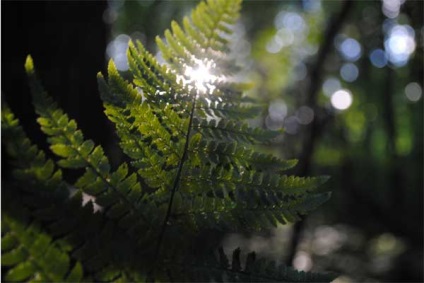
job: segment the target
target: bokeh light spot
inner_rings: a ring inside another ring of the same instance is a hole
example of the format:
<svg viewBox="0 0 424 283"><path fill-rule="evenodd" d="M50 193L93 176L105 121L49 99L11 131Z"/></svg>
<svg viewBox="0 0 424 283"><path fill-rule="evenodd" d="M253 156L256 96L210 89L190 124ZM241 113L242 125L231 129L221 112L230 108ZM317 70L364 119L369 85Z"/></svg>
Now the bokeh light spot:
<svg viewBox="0 0 424 283"><path fill-rule="evenodd" d="M362 49L361 46L358 41L352 38L346 38L346 39L342 41L339 47L339 49L343 57L347 60L351 61L355 61L359 59L362 53Z"/></svg>
<svg viewBox="0 0 424 283"><path fill-rule="evenodd" d="M314 232L314 236L312 244L312 250L318 255L323 256L335 251L340 248L347 239L347 235L341 231L331 226L327 226L323 225L316 228Z"/></svg>
<svg viewBox="0 0 424 283"><path fill-rule="evenodd" d="M311 270L313 264L311 256L307 253L303 251L298 251L300 252L297 252L293 261L293 265L295 269L304 271L308 271Z"/></svg>
<svg viewBox="0 0 424 283"><path fill-rule="evenodd" d="M340 74L344 81L345 80L347 82L351 82L355 81L358 77L359 73L359 70L355 64L351 63L346 63L345 65L344 63L340 70Z"/></svg>
<svg viewBox="0 0 424 283"><path fill-rule="evenodd" d="M418 83L414 82L410 82L405 88L405 94L408 100L409 100L412 102L416 102L420 100L422 96L422 90L421 86Z"/></svg>
<svg viewBox="0 0 424 283"><path fill-rule="evenodd" d="M383 0L382 3L382 11L385 16L389 18L396 18L399 14L400 10L400 6L406 1L404 0Z"/></svg>
<svg viewBox="0 0 424 283"><path fill-rule="evenodd" d="M302 0L302 5L304 10L310 12L315 12L320 10L321 8L321 0Z"/></svg>
<svg viewBox="0 0 424 283"><path fill-rule="evenodd" d="M378 68L382 68L387 65L387 56L385 51L381 49L375 49L370 53L369 58L371 62L374 66Z"/></svg>
<svg viewBox="0 0 424 283"><path fill-rule="evenodd" d="M126 53L128 46L128 45L130 38L128 35L124 34L120 34L112 41L108 44L106 51L108 58L114 59L113 60L117 69L120 71L127 71L129 68Z"/></svg>
<svg viewBox="0 0 424 283"><path fill-rule="evenodd" d="M286 104L283 100L279 99L275 99L277 100L272 101L269 106L268 109L268 113L269 113L265 120L266 127L271 130L277 130L282 128L284 120L287 114L288 109Z"/></svg>
<svg viewBox="0 0 424 283"><path fill-rule="evenodd" d="M335 92L340 89L341 89L341 85L340 80L334 77L330 77L324 81L322 88L324 93L324 94L329 97Z"/></svg>
<svg viewBox="0 0 424 283"><path fill-rule="evenodd" d="M284 120L284 128L286 133L293 135L297 134L299 126L298 119L296 116L290 116Z"/></svg>
<svg viewBox="0 0 424 283"><path fill-rule="evenodd" d="M277 29L285 28L296 32L301 32L308 28L302 16L299 14L295 12L291 12L281 11L276 16L274 20L274 24Z"/></svg>
<svg viewBox="0 0 424 283"><path fill-rule="evenodd" d="M333 107L339 110L344 110L348 109L351 105L353 101L351 93L347 90L342 89L337 91L331 96L331 103Z"/></svg>
<svg viewBox="0 0 424 283"><path fill-rule="evenodd" d="M268 109L270 117L274 120L276 120L283 121L285 117L287 114L287 110L288 110L287 106L283 100L279 99L278 99L271 102Z"/></svg>
<svg viewBox="0 0 424 283"><path fill-rule="evenodd" d="M411 26L407 25L394 25L389 31L384 44L390 62L397 66L404 66L407 62L411 54L415 51L416 45L414 37L415 37L415 33Z"/></svg>
<svg viewBox="0 0 424 283"><path fill-rule="evenodd" d="M266 45L266 49L269 53L273 53L273 54L277 53L281 50L283 46L283 42L282 41L278 36L275 36L271 38Z"/></svg>
<svg viewBox="0 0 424 283"><path fill-rule="evenodd" d="M314 118L314 112L310 107L306 106L301 106L296 112L296 117L298 118L298 122L301 124L306 125L312 122Z"/></svg>
<svg viewBox="0 0 424 283"><path fill-rule="evenodd" d="M278 130L282 128L283 126L283 121L279 120L274 120L270 115L267 115L266 119L265 117L265 125L267 129L272 130Z"/></svg>

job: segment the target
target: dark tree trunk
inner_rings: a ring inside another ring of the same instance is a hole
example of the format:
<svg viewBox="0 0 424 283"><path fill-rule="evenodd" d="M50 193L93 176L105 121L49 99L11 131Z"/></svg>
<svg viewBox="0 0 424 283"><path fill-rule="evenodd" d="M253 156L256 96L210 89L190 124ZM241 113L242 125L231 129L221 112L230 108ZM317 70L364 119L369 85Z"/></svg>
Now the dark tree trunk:
<svg viewBox="0 0 424 283"><path fill-rule="evenodd" d="M299 161L299 164L296 171L296 175L302 176L306 176L310 173L310 169L312 158L318 138L321 134L324 123L325 117L320 117L319 113L321 112L317 104L317 97L322 83L324 72L323 67L326 60L332 49L334 40L335 37L342 27L350 10L352 9L353 1L349 0L345 0L338 14L335 14L328 23L323 42L320 47L314 65L311 66L310 71L310 83L305 96L305 100L301 104L305 104L314 111L315 117L311 124L306 127L303 139L302 150ZM296 223L293 228L293 232L286 262L287 265L292 265L292 263L296 254L298 245L300 241L305 219Z"/></svg>
<svg viewBox="0 0 424 283"><path fill-rule="evenodd" d="M2 97L9 105L20 120L26 131L36 143L45 148L45 138L41 135L35 122L35 116L31 103L29 88L23 66L27 55L31 53L40 78L47 91L71 117L76 119L80 127L88 138L92 138L97 143L105 145L110 135L103 115L102 105L97 91L96 73L105 70L105 52L109 31L102 18L107 5L106 1L2 1L2 66Z"/></svg>

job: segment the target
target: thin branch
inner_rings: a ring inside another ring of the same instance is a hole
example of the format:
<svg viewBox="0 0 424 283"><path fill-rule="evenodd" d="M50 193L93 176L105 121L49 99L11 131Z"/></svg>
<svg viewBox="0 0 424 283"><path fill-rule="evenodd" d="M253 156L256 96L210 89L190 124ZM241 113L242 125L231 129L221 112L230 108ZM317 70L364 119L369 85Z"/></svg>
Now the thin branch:
<svg viewBox="0 0 424 283"><path fill-rule="evenodd" d="M317 98L322 82L324 73L323 70L323 66L332 49L334 40L337 34L341 29L346 18L353 5L353 0L345 0L339 13L333 16L330 20L327 27L324 40L318 52L315 64L311 67L310 76L311 79L309 87L307 91L306 104L309 107L316 113L318 112ZM321 127L317 116L312 122L306 130L306 136L303 141L303 150L301 154L298 173L302 176L308 173L311 159L314 150L314 146Z"/></svg>

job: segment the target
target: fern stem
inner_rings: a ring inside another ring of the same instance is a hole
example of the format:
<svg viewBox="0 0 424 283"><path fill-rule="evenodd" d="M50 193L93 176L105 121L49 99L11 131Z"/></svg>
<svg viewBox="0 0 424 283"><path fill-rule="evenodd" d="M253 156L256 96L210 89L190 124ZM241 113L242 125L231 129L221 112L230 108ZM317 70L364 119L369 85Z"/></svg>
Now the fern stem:
<svg viewBox="0 0 424 283"><path fill-rule="evenodd" d="M192 126L195 109L196 108L197 94L193 98L192 107L190 111L189 121L183 153L182 157L179 164L177 173L174 181L167 212L162 225L157 244L155 254L155 262L157 262L161 246L165 232L168 221L171 215L172 208L174 196L181 178L182 169L185 161L187 158L189 142Z"/></svg>

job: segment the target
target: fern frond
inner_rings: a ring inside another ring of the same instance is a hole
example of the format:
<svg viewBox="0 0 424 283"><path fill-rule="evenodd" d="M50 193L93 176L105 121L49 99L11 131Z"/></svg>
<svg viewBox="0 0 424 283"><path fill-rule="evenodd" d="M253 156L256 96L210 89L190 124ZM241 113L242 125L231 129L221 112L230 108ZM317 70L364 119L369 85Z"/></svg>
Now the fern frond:
<svg viewBox="0 0 424 283"><path fill-rule="evenodd" d="M111 221L107 221L104 214L97 213L93 214L92 202L88 202L85 206L82 206L82 194L78 192L68 199L61 201L50 201L47 196L39 194L25 194L22 204L19 200L22 196L22 191L19 195L17 188L9 188L1 193L5 204L3 208L3 216L7 215L11 220L17 223L28 223L30 218L36 219L37 224L33 221L31 225L27 224L23 227L28 227L34 224L40 232L54 239L54 244L67 254L71 262L78 261L84 271L89 277L84 277L83 281L100 281L106 278L122 278L122 270L126 268L130 269L134 265L135 253L134 249L137 245L137 240L126 236L126 232ZM61 282L66 280L41 279L36 281ZM137 272L131 271L132 276L136 275L143 269L137 268ZM28 210L28 202L34 203L32 209ZM52 264L53 260L50 258L45 264ZM1 261L6 268L9 263ZM139 258L136 262L143 262ZM74 277L71 282L77 281ZM14 234L21 231L13 231ZM3 231L8 230L3 227ZM34 261L38 259L33 257Z"/></svg>
<svg viewBox="0 0 424 283"><path fill-rule="evenodd" d="M70 195L69 185L63 181L60 171L55 169L51 160L44 159L44 153L29 141L18 121L8 107L3 103L2 108L2 132L7 135L1 140L12 162L18 168L13 171L15 179L11 184L7 183L2 183L2 209L3 215L15 223L27 223L30 218L34 218L38 222L36 231L31 228L31 234L37 239L36 232L40 231L43 239L49 234L55 241L60 239L60 246L66 247L65 252L72 250L70 256L72 263L76 259L84 266L84 270L94 274L94 278L103 278L106 274L120 274L118 263L131 263L124 257L129 257L133 249L141 237L137 236L136 239L123 237L124 231L112 222L107 224L104 218L105 214L93 213L92 201L82 206L83 201L81 192ZM10 236L5 236L5 250L11 243L15 243L16 239ZM65 281L66 277L55 280L42 277L39 281ZM67 277L71 282L78 281L71 271ZM16 280L15 270L9 280ZM5 266L11 265L6 261L1 262ZM110 218L114 219L109 211L108 213ZM25 259L21 259L20 263L15 264L24 263ZM58 276L53 272L51 276ZM39 275L35 275L36 282ZM119 241L112 245L113 241ZM33 260L39 260L33 256ZM3 232L8 229L3 228ZM111 262L115 266L110 266Z"/></svg>
<svg viewBox="0 0 424 283"><path fill-rule="evenodd" d="M114 219L120 217L120 225L127 229L133 233L142 230L144 231L146 226L151 227L152 218L146 216L141 208L143 196L143 192L135 174L130 175L126 165L122 164L115 172L111 173L109 162L103 151L102 146L95 146L91 140L85 140L81 131L77 129L77 125L75 121L70 119L47 95L36 78L34 68L27 68L27 74L29 75L34 101L36 111L41 117L37 120L41 126L42 131L49 136L48 140L51 145L51 150L62 159L58 161L59 165L65 168L85 168L85 172L83 176L78 179L75 186L87 193L96 197L96 202L108 212L105 214ZM28 57L27 61L32 62L32 58ZM29 64L25 66L33 66L33 63Z"/></svg>
<svg viewBox="0 0 424 283"><path fill-rule="evenodd" d="M36 185L42 182L43 186L36 186L36 187L45 191L42 193L48 193L62 199L68 197L68 192L66 186L62 181L62 174L61 170L57 170L52 160L45 158L45 153L32 144L25 134L22 128L19 124L19 120L15 118L9 107L4 103L2 103L1 118L2 142L5 146L6 152L13 160L14 169L12 173L16 179L19 179L33 185ZM34 190L34 188L28 186L27 190Z"/></svg>
<svg viewBox="0 0 424 283"><path fill-rule="evenodd" d="M237 103L232 102L228 102L212 101L211 99L204 97L199 97L197 109L200 116L203 112L207 115L214 118L232 119L236 119L243 120L252 118L257 117L263 107L249 104Z"/></svg>
<svg viewBox="0 0 424 283"><path fill-rule="evenodd" d="M212 254L206 257L199 258L195 257L184 258L184 262L169 261L164 263L168 277L162 278L166 281L175 281L182 282L186 281L197 282L294 282L330 282L337 277L334 273L317 273L297 271L290 267L260 258L258 259L254 252L249 253L244 264L241 261L241 250L238 248L233 251L230 260L221 247L216 255Z"/></svg>
<svg viewBox="0 0 424 283"><path fill-rule="evenodd" d="M145 181L151 188L158 188L168 186L172 175L172 171L166 171L162 168L166 166L172 169L181 157L182 146L180 142L173 140L173 133L168 132L168 129L164 128L155 114L147 104L143 104L138 107L131 108L128 111L120 109L110 105L106 107L106 113L111 121L115 123L118 135L121 139L121 146L125 154L134 160L131 164ZM174 128L169 131L179 131Z"/></svg>
<svg viewBox="0 0 424 283"><path fill-rule="evenodd" d="M262 172L248 171L239 171L233 166L226 167L213 165L203 165L201 169L197 168L187 170L181 178L181 184L179 188L185 202L183 206L187 209L176 213L182 217L188 217L185 221L189 221L192 225L201 227L200 223L209 227L224 227L231 230L244 229L249 229L259 230L275 226L279 223L283 224L290 223L300 220L300 216L304 215L329 199L329 194L308 194L326 179L324 178L306 178L281 176L274 174L267 174ZM199 203L203 204L206 207L199 207Z"/></svg>
<svg viewBox="0 0 424 283"><path fill-rule="evenodd" d="M150 103L157 104L161 102L176 104L185 101L191 101L188 89L184 84L180 83L176 75L169 71L167 66L159 64L155 58L148 52L140 42L136 42L136 46L131 40L129 43L129 48L127 53L130 71L134 76L133 82L135 86L139 87L142 92L145 99ZM112 80L124 81L116 76L111 75L111 66L109 66L109 81ZM115 89L119 93L123 89Z"/></svg>
<svg viewBox="0 0 424 283"><path fill-rule="evenodd" d="M156 41L164 59L167 61L170 70L190 89L195 89L204 88L203 94L211 101L230 102L236 103L241 97L242 92L237 90L238 86L236 83L227 81L225 78L233 73L235 64L225 54L228 50L228 37L232 32L230 27L237 19L241 1L209 1L200 3L190 16L183 19L183 24L184 28L182 28L175 22L172 23L172 32L166 29L165 34L166 44L161 38L157 37ZM198 80L192 78L190 73L196 72L208 68L209 77ZM199 108L198 115L205 111L210 106L206 104Z"/></svg>
<svg viewBox="0 0 424 283"><path fill-rule="evenodd" d="M166 44L158 37L156 41L164 57L178 73L184 73L185 66L194 66L195 59L202 59L214 62L220 74L222 70L228 70L225 65L220 64L221 59L223 58L222 54L227 51L228 37L231 33L230 27L238 17L241 1L220 1L215 1L201 2L193 11L190 16L183 19L183 24L184 28L182 28L175 22L172 23L172 32L168 30L165 32Z"/></svg>
<svg viewBox="0 0 424 283"><path fill-rule="evenodd" d="M106 103L117 106L123 107L127 104L138 104L142 102L142 94L137 91L132 85L127 83L119 74L113 61L109 61L108 70L109 80L107 85L101 73L98 73L97 77L98 81L100 96L102 100Z"/></svg>
<svg viewBox="0 0 424 283"><path fill-rule="evenodd" d="M304 194L310 192L321 185L328 181L329 177L327 176L311 177L307 177L289 176L285 175L281 177L280 186L284 188L284 193L288 195L299 195Z"/></svg>
<svg viewBox="0 0 424 283"><path fill-rule="evenodd" d="M266 229L275 227L279 224L293 223L300 220L302 216L315 209L328 200L330 196L328 193L312 194L307 196L297 197L285 197L274 192L252 191L254 192L238 191L236 200L226 196L220 198L215 195L208 194L198 195L183 195L182 199L176 207L172 216L179 220L183 224L196 229L199 227L205 227L228 231L250 230L259 231Z"/></svg>
<svg viewBox="0 0 424 283"><path fill-rule="evenodd" d="M200 132L203 137L212 140L221 140L225 142L235 142L248 144L255 143L264 143L269 142L274 138L275 138L282 133L278 131L271 131L258 128L250 128L246 123L238 122L231 120L219 120L212 119L208 121L195 119L193 123L193 126L197 132Z"/></svg>
<svg viewBox="0 0 424 283"><path fill-rule="evenodd" d="M310 177L280 176L276 174L262 172L251 170L246 170L240 171L235 167L230 165L226 166L222 164L215 165L211 164L204 164L199 168L186 168L187 172L182 178L182 190L185 192L200 193L216 191L221 188L227 192L218 193L218 195L228 195L228 192L243 191L253 192L255 191L274 192L279 193L285 196L300 196L310 192L326 181L329 177Z"/></svg>
<svg viewBox="0 0 424 283"><path fill-rule="evenodd" d="M118 135L121 140L121 146L126 154L135 161L131 163L139 174L150 187L165 190L172 180L172 176L176 173L172 170L177 165L182 156L182 150L185 142L184 138L187 127L188 118L185 112L176 110L174 105L157 101L153 103L143 102L136 100L127 101L126 105L114 105L110 100L104 99L106 111L105 112L109 119L115 123ZM116 95L124 97L127 90L133 90L132 85L125 81L117 74L113 63L109 63L109 75L107 84L101 77L100 79L101 85L107 85L114 90ZM170 170L163 170L164 166Z"/></svg>
<svg viewBox="0 0 424 283"><path fill-rule="evenodd" d="M21 222L2 212L2 266L8 268L4 277L5 281L23 281L28 280L32 281L57 282L79 282L83 281L83 272L81 263L77 262L73 263L68 255L68 251L63 249L63 245L58 244L47 234L41 231L39 227L34 223Z"/></svg>
<svg viewBox="0 0 424 283"><path fill-rule="evenodd" d="M173 22L162 38L157 37L157 44L166 62L162 64L138 42L130 42L127 54L130 78L126 80L118 72L113 62L109 62L107 79L98 73L99 88L107 117L115 126L122 150L130 159L129 164L123 163L116 170L112 168L102 148L83 136L74 120L70 119L47 94L37 79L32 59L28 56L25 66L30 82L34 104L41 130L47 135L51 150L57 157L57 161L47 159L44 153L31 143L8 108L2 109L2 128L6 150L16 168L13 172L15 178L2 195L7 200L4 244L7 278L15 280L75 280L116 282L169 280L222 281L302 281L328 279L310 274L306 275L249 256L245 265L240 263L240 250L235 250L230 261L221 249L217 256L195 256L199 232L209 229L219 232L246 230L260 230L295 221L328 199L330 194L314 193L315 188L325 181L325 177L309 178L279 175L297 163L292 160L282 160L273 156L256 152L255 145L271 143L281 132L250 127L246 120L254 117L262 108L243 94L247 85L232 81L231 77L237 67L228 55L231 26L237 20L241 0L208 0L200 3L182 23ZM83 173L73 184L68 184L57 165L67 174L69 170L82 169ZM44 260L51 258L51 254L59 259L56 265L43 268ZM83 194L92 195L94 200L82 205ZM93 211L94 202L102 207L98 213ZM27 239L34 237L37 249Z"/></svg>
<svg viewBox="0 0 424 283"><path fill-rule="evenodd" d="M297 164L297 160L282 160L272 155L268 155L257 152L247 147L234 142L228 142L228 143L211 140L200 139L197 141L193 141L191 149L192 153L191 159L208 160L211 164L222 165L228 164L238 168L239 171L245 169L247 170L254 169L258 171L284 171L293 167ZM304 184L299 184L297 185L301 186Z"/></svg>

